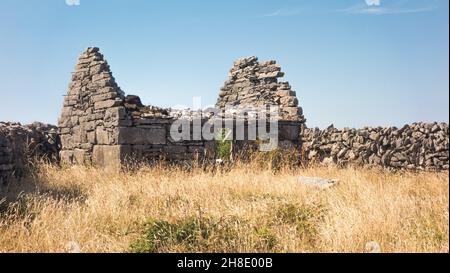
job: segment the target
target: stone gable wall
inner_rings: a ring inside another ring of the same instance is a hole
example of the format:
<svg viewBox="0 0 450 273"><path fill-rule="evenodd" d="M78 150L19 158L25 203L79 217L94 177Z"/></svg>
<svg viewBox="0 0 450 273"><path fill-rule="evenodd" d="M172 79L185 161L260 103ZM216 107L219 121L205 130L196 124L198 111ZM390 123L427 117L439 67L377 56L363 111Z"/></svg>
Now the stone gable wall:
<svg viewBox="0 0 450 273"><path fill-rule="evenodd" d="M218 100L216 105L221 108L234 107L276 105L280 107L280 116L282 120L289 120L298 121L302 123L306 121L303 115L303 111L299 104L296 94L292 89L288 82L280 82L277 80L285 75L281 70L281 66L273 60L260 63L257 57L253 56L252 57L242 58L235 61L232 68L229 73L229 78L224 84L220 91Z"/></svg>
<svg viewBox="0 0 450 273"><path fill-rule="evenodd" d="M67 164L91 164L95 145L106 145L110 146L118 145L118 129L120 119L125 118L124 101L124 93L118 86L110 70L108 63L104 59L98 48L88 48L79 58L78 63L73 74L68 93L65 97L62 112L58 124L62 145L62 149L60 154L62 163Z"/></svg>

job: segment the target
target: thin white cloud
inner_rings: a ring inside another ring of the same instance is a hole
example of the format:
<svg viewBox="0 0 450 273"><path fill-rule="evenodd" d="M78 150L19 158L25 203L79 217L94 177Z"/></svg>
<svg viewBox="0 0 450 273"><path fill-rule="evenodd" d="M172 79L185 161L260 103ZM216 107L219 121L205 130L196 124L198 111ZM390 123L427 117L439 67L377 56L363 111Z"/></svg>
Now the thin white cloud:
<svg viewBox="0 0 450 273"><path fill-rule="evenodd" d="M301 13L303 11L300 9L286 9L282 8L284 9L279 9L270 13L264 14L259 17L284 17L297 15Z"/></svg>
<svg viewBox="0 0 450 273"><path fill-rule="evenodd" d="M80 0L65 0L66 5L71 6L79 6L80 4Z"/></svg>
<svg viewBox="0 0 450 273"><path fill-rule="evenodd" d="M399 1L392 3L388 4L384 4L380 1L375 5L368 5L367 0L362 2L364 3L357 4L344 9L338 10L340 12L350 14L364 14L377 15L400 14L416 13L429 12L434 11L437 7L436 3L432 1L425 6L416 6L414 7L408 6L408 1Z"/></svg>
<svg viewBox="0 0 450 273"><path fill-rule="evenodd" d="M439 0L424 0L419 3L408 0L392 0L388 1L382 0L358 0L359 3L343 9L335 10L316 10L306 7L298 8L282 8L266 14L259 15L258 17L266 18L275 17L282 17L295 16L304 13L309 13L313 12L318 13L333 13L335 12L349 14L387 15L394 14L406 14L430 12L436 10L439 6Z"/></svg>

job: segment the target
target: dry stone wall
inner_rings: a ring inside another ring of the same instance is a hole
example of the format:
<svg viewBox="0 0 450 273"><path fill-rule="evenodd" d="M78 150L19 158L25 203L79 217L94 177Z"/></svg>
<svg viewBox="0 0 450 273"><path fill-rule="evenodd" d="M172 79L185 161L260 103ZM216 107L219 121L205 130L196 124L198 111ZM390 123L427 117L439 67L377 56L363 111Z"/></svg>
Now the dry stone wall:
<svg viewBox="0 0 450 273"><path fill-rule="evenodd" d="M23 126L19 123L12 123L0 122L0 184L4 183L13 175L20 175L25 169L25 167L33 157L44 158L56 162L58 159L58 153L60 149L60 145L59 138L56 126L48 125L37 122L30 125L25 125Z"/></svg>
<svg viewBox="0 0 450 273"><path fill-rule="evenodd" d="M433 170L449 170L449 137L448 124L442 123L415 123L401 128L392 127L384 128L379 127L375 128L368 127L361 129L338 129L331 126L324 130L316 129L305 129L302 133L304 160L310 163L315 163L345 165L367 165L380 166L390 169Z"/></svg>

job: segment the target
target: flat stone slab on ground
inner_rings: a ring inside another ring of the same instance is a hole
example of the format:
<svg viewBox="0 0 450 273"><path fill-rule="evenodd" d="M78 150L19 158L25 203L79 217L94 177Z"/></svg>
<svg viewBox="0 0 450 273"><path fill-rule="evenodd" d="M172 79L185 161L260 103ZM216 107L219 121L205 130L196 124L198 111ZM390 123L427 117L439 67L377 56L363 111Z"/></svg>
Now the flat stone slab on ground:
<svg viewBox="0 0 450 273"><path fill-rule="evenodd" d="M298 178L298 181L302 184L308 186L310 186L322 188L329 188L334 186L340 181L336 179L327 179L316 177L302 177L302 176Z"/></svg>

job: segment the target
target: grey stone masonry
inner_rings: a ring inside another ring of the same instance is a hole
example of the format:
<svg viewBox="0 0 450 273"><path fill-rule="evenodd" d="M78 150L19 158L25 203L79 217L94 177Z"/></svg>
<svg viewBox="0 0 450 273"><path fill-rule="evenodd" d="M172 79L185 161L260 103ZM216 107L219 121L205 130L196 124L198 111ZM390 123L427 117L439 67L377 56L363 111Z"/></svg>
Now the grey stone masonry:
<svg viewBox="0 0 450 273"><path fill-rule="evenodd" d="M189 138L178 141L173 140L171 136L172 124L184 119L194 128L194 118L200 121L201 125L211 122L211 118L219 118L190 111L183 112L143 105L139 97L125 94L116 83L108 65L98 48L93 47L88 49L80 56L73 75L58 124L62 147L60 155L62 164L91 164L104 167L120 168L127 160L136 161L142 161L166 159L173 161L191 160L196 158L209 159L214 159L215 141L196 136L191 132ZM253 87L254 91L248 90L249 94L261 93L261 97L246 100L241 98L242 105L248 104L254 106L260 106L265 105L263 98L267 98L267 102L284 107L284 112L289 114L288 124L281 126L280 142L284 147L299 149L299 128L304 122L295 94L287 83L276 83L276 79L281 73L274 62L269 62L258 66L257 80L262 84ZM245 68L251 60L238 61L237 66ZM274 93L265 89L272 84Z"/></svg>
<svg viewBox="0 0 450 273"><path fill-rule="evenodd" d="M143 105L139 97L125 94L116 83L108 65L97 47L88 48L80 57L73 75L58 124L61 143L60 159L63 164L91 164L103 167L121 168L127 160L138 161L161 160L182 161L196 159L214 159L216 142L195 133L191 130L180 140L172 139L174 125L186 123L192 128L212 124L219 119L225 123L231 119L227 114L239 113L236 109L258 107L272 110L269 106L279 106L278 135L278 148L293 151L302 151L303 160L310 163L374 165L398 169L431 170L449 170L448 124L434 124L417 123L399 128L389 128L337 129L333 127L323 130L306 128L303 114L296 95L288 82L279 82L278 79L284 76L280 66L274 60L260 63L256 57L243 58L236 61L231 69L229 78L221 89L217 103L218 108L225 111L207 114L189 110L178 111ZM244 147L252 143L250 131L235 133L235 147ZM8 167L7 157L0 157L4 169ZM232 126L236 126L238 122L233 115ZM244 116L254 116L254 112L246 112ZM254 126L247 126L245 130L254 130Z"/></svg>
<svg viewBox="0 0 450 273"><path fill-rule="evenodd" d="M120 119L124 118L125 113L124 102L125 98L124 93L116 83L109 66L98 48L93 47L87 49L79 58L74 72L72 78L67 95L65 97L61 115L58 124L62 146L62 149L60 153L61 161L68 164L76 163L81 164L90 164L94 162L92 157L95 145L118 145L118 128Z"/></svg>
<svg viewBox="0 0 450 273"><path fill-rule="evenodd" d="M391 127L368 127L361 129L338 129L332 126L324 130L317 129L305 129L302 136L303 142L304 159L309 162L343 165L373 165L391 169L432 170L449 170L449 129L447 123L415 123L410 125L406 125L401 128Z"/></svg>
<svg viewBox="0 0 450 273"><path fill-rule="evenodd" d="M319 163L324 164L378 166L391 169L430 170L449 170L449 138L448 123L416 123L402 127L347 129L337 129L332 126L324 130L306 128L304 116L295 92L288 83L279 81L284 75L276 61L259 62L256 57L243 58L236 61L230 71L229 78L220 91L216 109L211 108L205 111L163 109L159 107L144 105L138 96L126 95L117 84L106 61L97 47L90 47L80 55L65 97L57 127L39 123L23 126L17 123L0 123L0 185L10 177L21 172L33 156L43 157L69 165L84 164L108 168L119 169L129 160L135 162L160 160L187 161L202 159L208 162L215 159L216 142L210 135L217 135L223 124L231 126L233 141L232 153L266 142L267 131L270 131L270 144L276 143L279 150L301 152L302 160L309 164ZM267 119L259 124L253 117L273 116L274 108L266 106L278 106L277 130L270 130L275 122ZM174 139L179 131L183 132L181 138ZM251 111L256 107L263 111ZM188 130L179 130L187 125ZM273 135L278 137L273 143Z"/></svg>
<svg viewBox="0 0 450 273"><path fill-rule="evenodd" d="M253 56L252 57L242 58L235 61L233 66L229 73L229 78L224 84L220 91L217 106L221 108L232 107L258 106L275 105L280 107L280 116L282 120L290 120L305 123L306 121L303 115L303 111L299 104L296 94L292 89L288 82L279 82L278 78L284 77L284 72L281 72L281 66L272 60L260 63L257 57Z"/></svg>
<svg viewBox="0 0 450 273"><path fill-rule="evenodd" d="M27 164L34 158L45 158L53 162L57 162L60 145L56 126L44 124L38 122L28 125L22 125L19 123L12 123L0 122L0 185L5 183L14 176L20 176L26 169Z"/></svg>
<svg viewBox="0 0 450 273"><path fill-rule="evenodd" d="M193 158L200 153L202 157L206 152L207 144L203 140L176 142L170 140L170 129L173 119L168 110L153 106L144 106L138 96L130 95L126 96L117 84L110 70L109 66L96 47L87 49L79 58L64 104L58 126L62 144L60 155L62 164L92 164L97 166L115 169L119 169L127 160L136 161L152 160L166 158L174 160Z"/></svg>

